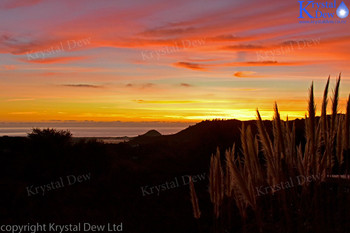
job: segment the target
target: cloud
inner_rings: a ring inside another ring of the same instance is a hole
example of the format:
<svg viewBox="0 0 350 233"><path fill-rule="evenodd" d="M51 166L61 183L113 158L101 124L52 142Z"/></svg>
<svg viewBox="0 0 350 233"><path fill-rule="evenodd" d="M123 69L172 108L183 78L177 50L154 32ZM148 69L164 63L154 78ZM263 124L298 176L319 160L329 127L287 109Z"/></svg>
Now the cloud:
<svg viewBox="0 0 350 233"><path fill-rule="evenodd" d="M188 99L192 96L217 101L224 97L221 90L239 86L231 83L246 78L265 76L272 85L271 91L263 91L246 96L262 101L268 98L269 104L277 95L280 99L278 87L285 84L293 83L293 79L302 80L320 77L330 69L347 71L350 51L348 43L350 37L343 25L336 25L329 34L329 27L300 27L295 17L295 2L270 0L261 4L256 0L238 3L233 1L224 1L217 4L209 1L205 4L199 1L138 1L132 2L120 1L104 1L96 2L79 0L71 1L1 0L0 7L6 6L12 10L3 10L1 16L5 24L1 27L0 36L0 56L6 60L1 65L1 75L6 77L2 92L4 99L19 98L27 98L23 94L32 93L34 98L51 95L54 102L67 97L74 98L79 90L79 96L89 101L94 98L91 92L103 94L103 102L109 102L109 96L117 94L112 90L117 90L121 109L131 108L121 114L119 119L125 119L132 116L139 120L143 117L157 116L162 119L173 112L180 111L183 115L191 110L193 115L201 114L201 111L211 114L212 110L198 110L202 105L188 106L188 111L181 108L168 109L165 105L160 105L159 111L152 111L133 101L134 106L130 106L130 99L163 100L176 100L179 96ZM18 58L27 59L26 52L37 51L45 51L61 42L86 38L93 37L87 49L80 49L79 52L59 54L34 61L16 62ZM192 41L200 38L206 38L206 45L192 49L181 49L175 53L168 53L163 58L156 61L142 61L141 51L155 51L178 44L182 41ZM303 40L322 37L319 47L299 49L298 42L304 48ZM97 60L65 60L65 56L88 56ZM295 85L281 94L291 96L302 88ZM191 88L192 80L205 76L205 82L199 86L194 82L195 87ZM50 78L55 84L39 90L38 83L47 82ZM3 64L16 64L16 72L4 69ZM34 103L34 111L43 112L46 106ZM249 82L249 88L261 87L261 83ZM9 103L6 112L15 112ZM64 119L78 119L74 116L66 115ZM103 85L105 89L94 89L98 85ZM80 109L78 115L90 110ZM241 107L251 103L249 98ZM178 82L171 82L175 75ZM20 104L32 102L10 102ZM290 45L295 46L288 53ZM109 88L112 93L104 93ZM136 60L140 63L129 63ZM68 92L62 96L64 90ZM253 109L259 105L255 103ZM215 104L215 108L222 107ZM79 63L78 66L70 63ZM45 118L34 118L40 120ZM52 16L47 20L48 15Z"/></svg>
<svg viewBox="0 0 350 233"><path fill-rule="evenodd" d="M217 66L221 66L225 67L225 66L229 67L232 66L236 67L240 67L261 66L294 66L310 64L310 62L287 62L269 61L250 61L246 62L237 62L222 64L217 65Z"/></svg>
<svg viewBox="0 0 350 233"><path fill-rule="evenodd" d="M244 63L249 66L249 65L256 66L278 66L278 65L282 66L299 65L303 62L286 62L270 61L257 61L259 62L253 61L251 61L249 62Z"/></svg>
<svg viewBox="0 0 350 233"><path fill-rule="evenodd" d="M186 83L181 83L180 86L185 87L193 87L193 85Z"/></svg>
<svg viewBox="0 0 350 233"><path fill-rule="evenodd" d="M125 85L126 87L130 88L134 88L145 89L154 87L156 85L153 83L145 83L137 84L129 83Z"/></svg>
<svg viewBox="0 0 350 233"><path fill-rule="evenodd" d="M32 115L38 113L36 112L11 112L8 114L17 115Z"/></svg>
<svg viewBox="0 0 350 233"><path fill-rule="evenodd" d="M244 88L240 87L242 88L233 88L231 89L235 91L246 92L253 92L261 90L265 90L262 88Z"/></svg>
<svg viewBox="0 0 350 233"><path fill-rule="evenodd" d="M214 62L223 60L224 59L212 58L205 58L201 59L197 58L195 59L189 58L191 59L187 59L188 61L193 62Z"/></svg>
<svg viewBox="0 0 350 233"><path fill-rule="evenodd" d="M32 98L17 98L15 99L11 99L5 100L9 102L26 101L31 101L36 99Z"/></svg>
<svg viewBox="0 0 350 233"><path fill-rule="evenodd" d="M196 103L196 101L180 100L145 100L139 99L141 100L134 100L135 102L143 104L183 104L192 103Z"/></svg>
<svg viewBox="0 0 350 233"><path fill-rule="evenodd" d="M0 53L10 53L15 55L22 54L30 48L38 46L38 44L34 42L30 39L16 33L3 32L0 36Z"/></svg>
<svg viewBox="0 0 350 233"><path fill-rule="evenodd" d="M258 65L275 65L279 63L276 61L257 61L259 62L253 61L249 61L251 62L246 62L247 64Z"/></svg>
<svg viewBox="0 0 350 233"><path fill-rule="evenodd" d="M251 50L255 51L253 50L263 49L264 47L260 45L248 44L242 44L240 45L234 45L222 47L223 50L246 50L251 51Z"/></svg>
<svg viewBox="0 0 350 233"><path fill-rule="evenodd" d="M200 65L196 63L182 62L179 62L172 64L177 67L185 68L195 70L205 70L205 68Z"/></svg>
<svg viewBox="0 0 350 233"><path fill-rule="evenodd" d="M1 5L0 3L0 8L9 9L17 8L20 7L26 7L34 5L39 3L43 1L44 0L2 0Z"/></svg>
<svg viewBox="0 0 350 233"><path fill-rule="evenodd" d="M259 77L256 74L256 72L250 71L238 71L234 73L234 76L240 78L248 78Z"/></svg>
<svg viewBox="0 0 350 233"><path fill-rule="evenodd" d="M3 32L0 35L0 53L9 53L15 55L26 55L29 60L32 60L42 58L53 57L53 54L57 54L62 53L66 51L76 51L92 47L91 36L74 34L68 35L58 35L54 37L50 36L45 37L41 35L29 35L21 33L15 33ZM46 33L50 34L53 32L48 32Z"/></svg>
<svg viewBox="0 0 350 233"><path fill-rule="evenodd" d="M209 41L221 42L228 41L238 41L244 39L235 35L230 34L226 34L224 35L220 35L213 37L208 38Z"/></svg>
<svg viewBox="0 0 350 233"><path fill-rule="evenodd" d="M140 35L156 37L173 36L177 36L181 34L185 34L192 33L196 31L196 28L192 27L185 27L181 28L181 27L176 28L172 28L162 27L160 28L150 29L140 33Z"/></svg>
<svg viewBox="0 0 350 233"><path fill-rule="evenodd" d="M3 65L4 69L7 70L15 70L16 68L16 66L14 65Z"/></svg>
<svg viewBox="0 0 350 233"><path fill-rule="evenodd" d="M56 72L46 72L38 74L38 76L46 77L51 76L53 76L61 74L62 73Z"/></svg>
<svg viewBox="0 0 350 233"><path fill-rule="evenodd" d="M75 61L87 59L87 57L83 57L82 56L78 57L61 57L47 58L29 59L25 59L23 58L17 59L23 62L31 63L44 64L52 64L56 63L63 64L69 63L73 61Z"/></svg>
<svg viewBox="0 0 350 233"><path fill-rule="evenodd" d="M148 88L150 88L156 85L152 83L144 83L146 84L142 84L141 87L143 89Z"/></svg>
<svg viewBox="0 0 350 233"><path fill-rule="evenodd" d="M309 64L308 62L288 62L268 61L249 61L245 62L233 62L227 63L207 64L202 64L186 62L178 62L172 65L178 67L184 68L201 71L205 71L209 69L216 69L224 67L243 67L264 66L293 66Z"/></svg>
<svg viewBox="0 0 350 233"><path fill-rule="evenodd" d="M71 87L86 88L103 88L103 86L91 84L64 84L60 86Z"/></svg>

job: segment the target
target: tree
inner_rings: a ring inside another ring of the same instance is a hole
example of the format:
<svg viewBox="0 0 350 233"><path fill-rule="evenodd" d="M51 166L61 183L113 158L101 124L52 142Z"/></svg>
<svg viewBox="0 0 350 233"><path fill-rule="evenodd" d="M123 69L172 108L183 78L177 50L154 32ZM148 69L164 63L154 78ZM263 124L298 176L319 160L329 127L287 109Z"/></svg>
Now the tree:
<svg viewBox="0 0 350 233"><path fill-rule="evenodd" d="M28 138L34 143L39 143L43 146L55 145L64 146L70 143L72 138L72 133L68 130L57 130L52 128L52 129L49 128L45 129L33 128L31 133L28 133Z"/></svg>

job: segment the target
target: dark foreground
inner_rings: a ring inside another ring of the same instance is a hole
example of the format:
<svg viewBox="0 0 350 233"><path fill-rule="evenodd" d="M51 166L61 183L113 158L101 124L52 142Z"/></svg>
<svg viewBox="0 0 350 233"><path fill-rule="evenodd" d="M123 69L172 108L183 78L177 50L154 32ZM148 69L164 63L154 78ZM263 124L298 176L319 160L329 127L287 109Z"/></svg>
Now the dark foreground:
<svg viewBox="0 0 350 233"><path fill-rule="evenodd" d="M234 120L228 121L209 121L200 123L174 135L166 136L149 135L138 137L126 143L114 144L105 144L90 140L78 140L54 139L45 137L31 138L0 137L0 180L1 186L0 225L41 224L64 226L67 232L79 231L74 225L80 225L80 232L92 232L95 224L105 226L104 230L96 228L96 232L118 231L138 233L157 232L177 233L212 232L213 226L213 210L208 191L208 181L210 158L218 146L222 152L233 145L240 146L240 129L242 122ZM194 219L189 191L189 175L192 175L199 200L202 216L198 222ZM341 214L342 226L347 227L345 220L350 221L350 215L347 210L349 202L338 200L338 205L334 206L334 213ZM303 120L296 120L297 143L305 144ZM241 220L238 213L230 218L235 233L244 231ZM251 125L253 131L256 131L255 121L245 122L246 126ZM270 232L279 232L272 220ZM255 232L254 230L244 229L248 232ZM271 129L271 122L266 123ZM58 227L54 232L60 232ZM346 189L341 192L350 192ZM343 231L350 232L349 228Z"/></svg>

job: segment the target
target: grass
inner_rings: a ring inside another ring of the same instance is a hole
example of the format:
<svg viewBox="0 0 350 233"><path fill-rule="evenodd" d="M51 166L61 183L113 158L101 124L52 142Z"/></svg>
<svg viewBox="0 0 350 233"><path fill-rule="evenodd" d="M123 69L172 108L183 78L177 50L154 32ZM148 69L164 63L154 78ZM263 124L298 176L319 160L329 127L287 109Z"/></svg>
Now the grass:
<svg viewBox="0 0 350 233"><path fill-rule="evenodd" d="M272 131L266 128L257 109L257 133L253 134L251 129L243 124L241 130L241 147L238 151L234 145L222 156L219 151L211 157L209 188L210 199L213 205L213 232L346 232L346 229L350 229L347 210L350 206L349 193L345 191L348 184L349 173L348 160L350 143L349 139L350 95L347 103L346 114L338 114L339 89L341 78L339 74L333 93L331 115L327 115L328 93L330 77L328 78L324 92L321 113L321 117L316 117L316 108L314 100L314 91L312 83L309 91L308 114L305 118L305 145L296 145L295 125L291 122L281 120L277 103L275 105ZM200 211L197 198L192 183L191 187L191 194L195 218L200 219ZM241 220L234 219L238 212Z"/></svg>

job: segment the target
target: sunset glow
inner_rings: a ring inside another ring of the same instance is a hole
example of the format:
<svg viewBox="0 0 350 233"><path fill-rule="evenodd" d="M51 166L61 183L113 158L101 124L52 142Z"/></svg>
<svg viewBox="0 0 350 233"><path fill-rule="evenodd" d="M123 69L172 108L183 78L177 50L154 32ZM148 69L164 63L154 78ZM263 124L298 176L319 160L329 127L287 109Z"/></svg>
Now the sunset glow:
<svg viewBox="0 0 350 233"><path fill-rule="evenodd" d="M303 118L307 112L307 90L314 81L317 110L320 110L322 94L327 77L331 75L331 88L338 74L342 73L340 104L339 111L343 113L350 88L350 45L349 21L345 24L299 24L299 2L293 0L283 1L270 0L263 3L257 0L240 1L224 0L218 2L206 0L196 1L121 1L81 1L5 0L0 2L0 104L0 121L14 121L18 122L59 120L94 121L171 121L194 122L214 118L247 120L256 118L256 108L266 120L272 118L274 101L278 103L283 118Z"/></svg>

